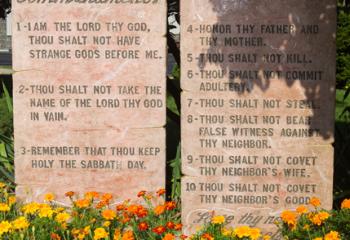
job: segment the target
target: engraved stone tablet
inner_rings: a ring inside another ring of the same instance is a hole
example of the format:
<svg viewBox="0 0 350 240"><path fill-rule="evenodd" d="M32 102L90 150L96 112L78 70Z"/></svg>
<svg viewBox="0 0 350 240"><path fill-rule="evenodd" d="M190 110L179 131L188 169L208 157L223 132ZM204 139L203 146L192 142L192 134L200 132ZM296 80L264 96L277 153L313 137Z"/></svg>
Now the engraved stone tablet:
<svg viewBox="0 0 350 240"><path fill-rule="evenodd" d="M311 197L319 197L326 208L332 207L333 150L334 95L335 85L335 59L336 1L284 0L280 1L264 0L182 0L182 29L181 46L182 50L181 85L184 92L182 96L182 170L185 176L182 182L182 216L186 234L193 233L197 226L209 221L212 215L224 215L231 226L246 225L260 227L275 240L281 238L274 224L283 209L293 209L302 204L307 204Z"/></svg>
<svg viewBox="0 0 350 240"><path fill-rule="evenodd" d="M165 177L165 136L163 127L165 123L165 97L166 41L164 37L166 30L166 2L156 0L124 1L72 1L68 0L46 1L15 0L13 4L13 44L14 92L15 156L17 190L19 194L27 199L37 199L47 192L53 192L61 196L67 191L76 191L81 193L85 191L111 192L121 198L132 198L140 190L155 190L160 187L164 187Z"/></svg>

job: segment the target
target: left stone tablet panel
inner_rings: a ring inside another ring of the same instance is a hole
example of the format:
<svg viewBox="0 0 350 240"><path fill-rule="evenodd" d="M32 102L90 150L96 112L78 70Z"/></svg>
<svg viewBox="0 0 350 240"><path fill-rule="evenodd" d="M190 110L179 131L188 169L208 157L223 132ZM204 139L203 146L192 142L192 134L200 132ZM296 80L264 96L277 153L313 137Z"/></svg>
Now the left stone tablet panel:
<svg viewBox="0 0 350 240"><path fill-rule="evenodd" d="M13 41L14 97L15 159L17 191L20 196L29 200L39 200L47 191L63 197L65 191L89 191L110 192L122 199L131 198L140 190L152 191L165 186L165 121L166 77L166 1L160 1L60 1L23 1L15 0L13 4Z"/></svg>

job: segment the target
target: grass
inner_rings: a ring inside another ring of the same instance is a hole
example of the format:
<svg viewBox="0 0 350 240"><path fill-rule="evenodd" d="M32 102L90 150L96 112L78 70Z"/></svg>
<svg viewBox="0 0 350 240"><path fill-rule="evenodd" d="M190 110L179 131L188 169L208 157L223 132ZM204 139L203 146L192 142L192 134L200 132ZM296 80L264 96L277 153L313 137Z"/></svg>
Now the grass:
<svg viewBox="0 0 350 240"><path fill-rule="evenodd" d="M339 122L350 122L350 118L349 114L341 116L346 106L350 106L350 96L348 96L344 101L344 97L345 91L343 90L339 90L339 88L336 92L336 121Z"/></svg>

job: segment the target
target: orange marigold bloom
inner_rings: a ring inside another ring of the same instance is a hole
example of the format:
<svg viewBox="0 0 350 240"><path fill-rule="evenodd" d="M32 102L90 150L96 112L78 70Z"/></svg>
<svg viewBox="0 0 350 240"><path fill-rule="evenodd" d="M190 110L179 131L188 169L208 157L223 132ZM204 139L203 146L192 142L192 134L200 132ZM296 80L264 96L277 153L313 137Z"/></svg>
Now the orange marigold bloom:
<svg viewBox="0 0 350 240"><path fill-rule="evenodd" d="M184 226L180 223L176 224L175 223L174 230L178 231L182 230L182 226Z"/></svg>
<svg viewBox="0 0 350 240"><path fill-rule="evenodd" d="M189 237L183 234L181 236L180 234L180 239L185 239Z"/></svg>
<svg viewBox="0 0 350 240"><path fill-rule="evenodd" d="M173 201L169 201L165 203L165 205L166 209L170 211L171 210L175 209L176 207L176 203Z"/></svg>
<svg viewBox="0 0 350 240"><path fill-rule="evenodd" d="M116 210L119 211L125 210L125 208L124 204L120 204L116 206Z"/></svg>
<svg viewBox="0 0 350 240"><path fill-rule="evenodd" d="M140 208L140 206L138 205L130 205L127 209L128 212L132 214L136 215Z"/></svg>
<svg viewBox="0 0 350 240"><path fill-rule="evenodd" d="M283 211L281 215L282 221L292 227L294 227L296 223L296 214L294 212L287 210L285 211Z"/></svg>
<svg viewBox="0 0 350 240"><path fill-rule="evenodd" d="M161 239L164 240L175 240L175 236L173 234L169 233L168 233Z"/></svg>
<svg viewBox="0 0 350 240"><path fill-rule="evenodd" d="M137 197L141 197L145 196L146 192L147 191L144 190L140 191L137 195Z"/></svg>
<svg viewBox="0 0 350 240"><path fill-rule="evenodd" d="M308 209L303 205L299 205L301 206L297 207L296 211L300 214L304 214L308 212Z"/></svg>
<svg viewBox="0 0 350 240"><path fill-rule="evenodd" d="M109 193L104 193L101 197L101 199L102 201L107 203L108 205L109 203L113 198L113 195Z"/></svg>
<svg viewBox="0 0 350 240"><path fill-rule="evenodd" d="M90 200L86 199L80 199L78 200L77 200L74 202L77 207L80 208L86 208L90 206Z"/></svg>
<svg viewBox="0 0 350 240"><path fill-rule="evenodd" d="M146 222L141 222L140 224L139 222L138 228L140 231L144 231L148 229L149 226L148 225Z"/></svg>
<svg viewBox="0 0 350 240"><path fill-rule="evenodd" d="M106 206L107 204L108 206L108 203L102 200L96 204L96 209L100 209Z"/></svg>
<svg viewBox="0 0 350 240"><path fill-rule="evenodd" d="M324 236L324 240L341 240L339 233L335 231L331 231L331 232L327 234Z"/></svg>
<svg viewBox="0 0 350 240"><path fill-rule="evenodd" d="M89 192L86 192L85 194L85 198L90 200L93 199L99 198L99 194L97 192L93 191Z"/></svg>
<svg viewBox="0 0 350 240"><path fill-rule="evenodd" d="M134 240L134 236L132 231L127 231L123 234L122 239L123 240Z"/></svg>
<svg viewBox="0 0 350 240"><path fill-rule="evenodd" d="M148 210L141 206L140 207L137 212L138 213L136 213L139 218L142 218L147 216L148 214Z"/></svg>
<svg viewBox="0 0 350 240"><path fill-rule="evenodd" d="M159 196L161 196L165 194L166 192L166 190L164 189L160 189L155 193Z"/></svg>
<svg viewBox="0 0 350 240"><path fill-rule="evenodd" d="M166 209L164 205L159 205L154 208L154 213L157 215L162 215L160 214L164 213L165 209Z"/></svg>
<svg viewBox="0 0 350 240"><path fill-rule="evenodd" d="M170 221L171 222L167 222L166 225L166 227L169 229L174 229L175 225L174 223Z"/></svg>
<svg viewBox="0 0 350 240"><path fill-rule="evenodd" d="M342 202L341 207L341 209L350 209L350 199L346 199Z"/></svg>
<svg viewBox="0 0 350 240"><path fill-rule="evenodd" d="M51 233L50 235L50 239L53 240L61 240L61 238L58 234L54 233Z"/></svg>
<svg viewBox="0 0 350 240"><path fill-rule="evenodd" d="M206 240L214 240L214 236L213 238L209 233L206 233L204 234L200 237Z"/></svg>
<svg viewBox="0 0 350 240"><path fill-rule="evenodd" d="M320 199L319 199L315 197L314 197L310 199L310 204L314 206L315 207L317 207L321 205L321 203Z"/></svg>
<svg viewBox="0 0 350 240"><path fill-rule="evenodd" d="M65 195L67 197L71 197L75 195L76 194L72 191L68 191L70 192L66 192Z"/></svg>
<svg viewBox="0 0 350 240"><path fill-rule="evenodd" d="M162 234L166 231L166 228L163 226L159 226L154 228L153 227L152 231L157 234L161 235Z"/></svg>
<svg viewBox="0 0 350 240"><path fill-rule="evenodd" d="M45 193L44 200L49 201L53 201L55 199L55 195L52 193L47 193L46 195Z"/></svg>
<svg viewBox="0 0 350 240"><path fill-rule="evenodd" d="M102 211L102 214L101 214L104 219L108 220L112 220L116 217L116 213L112 210L108 209L106 209Z"/></svg>

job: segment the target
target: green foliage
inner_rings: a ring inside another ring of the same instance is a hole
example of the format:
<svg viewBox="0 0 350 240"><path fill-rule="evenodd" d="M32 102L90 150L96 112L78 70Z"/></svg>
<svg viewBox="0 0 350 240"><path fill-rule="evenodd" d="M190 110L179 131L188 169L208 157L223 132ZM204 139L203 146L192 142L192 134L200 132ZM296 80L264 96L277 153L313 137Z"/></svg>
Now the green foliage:
<svg viewBox="0 0 350 240"><path fill-rule="evenodd" d="M338 14L338 18L337 41L337 87L346 89L350 87L350 13L344 8L340 7L340 10Z"/></svg>

